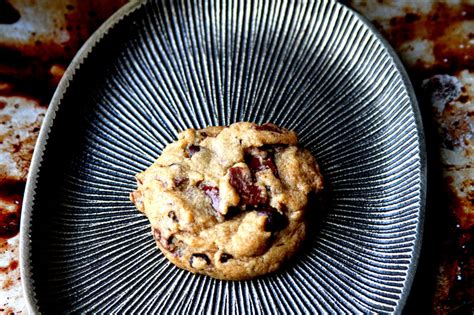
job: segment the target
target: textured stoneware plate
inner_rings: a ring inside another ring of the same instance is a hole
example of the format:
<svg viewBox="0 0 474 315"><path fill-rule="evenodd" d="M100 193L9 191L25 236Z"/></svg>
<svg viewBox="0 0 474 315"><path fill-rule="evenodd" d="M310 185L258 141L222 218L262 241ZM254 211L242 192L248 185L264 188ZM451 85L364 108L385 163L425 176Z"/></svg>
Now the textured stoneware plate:
<svg viewBox="0 0 474 315"><path fill-rule="evenodd" d="M131 3L108 21L84 46L65 75L49 109L36 151L28 184L22 221L21 249L23 282L29 306L34 312L165 313L219 313L400 312L412 282L421 239L425 183L423 137L415 98L406 75L392 51L358 15L338 3L323 1L152 1ZM147 221L129 202L129 192L135 188L134 175L151 164L166 144L174 140L178 131L190 127L200 128L210 125L226 125L236 121L272 122L298 131L301 141L318 159L327 181L326 208L314 224L315 232L302 253L281 272L251 281L219 281L180 270L168 263L156 248Z"/></svg>

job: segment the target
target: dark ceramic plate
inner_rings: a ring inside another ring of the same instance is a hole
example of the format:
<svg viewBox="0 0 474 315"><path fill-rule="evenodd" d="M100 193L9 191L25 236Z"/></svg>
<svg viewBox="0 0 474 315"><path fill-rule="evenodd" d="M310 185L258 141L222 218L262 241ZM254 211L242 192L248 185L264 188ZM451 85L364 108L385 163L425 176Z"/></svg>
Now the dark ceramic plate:
<svg viewBox="0 0 474 315"><path fill-rule="evenodd" d="M22 221L21 249L23 282L30 310L45 313L97 312L102 313L219 313L400 312L412 282L421 239L425 183L423 137L415 98L407 77L394 53L357 14L340 4L329 1L213 1L152 1L131 3L114 16L87 42L66 73L50 106L35 153L27 188ZM147 221L129 202L129 192L135 188L134 175L151 164L166 144L174 140L179 131L189 127L200 128L210 125L226 125L237 121L272 122L298 132L303 145L313 152L321 165L328 186L327 207L315 234L299 257L281 272L251 281L220 281L186 272L170 265L156 248Z"/></svg>

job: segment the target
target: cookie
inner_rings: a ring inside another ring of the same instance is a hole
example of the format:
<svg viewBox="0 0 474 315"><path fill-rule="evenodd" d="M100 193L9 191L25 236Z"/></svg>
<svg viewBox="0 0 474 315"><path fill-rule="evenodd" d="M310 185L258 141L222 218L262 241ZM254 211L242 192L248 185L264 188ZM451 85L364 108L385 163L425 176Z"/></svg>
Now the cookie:
<svg viewBox="0 0 474 315"><path fill-rule="evenodd" d="M246 122L239 122L226 127L209 127L201 130L189 129L179 133L177 141L168 145L154 164L145 171L136 175L138 188L131 195L131 201L148 217L156 243L167 259L180 268L221 279L237 280L253 278L276 270L298 250L306 234L305 210L318 211L307 207L309 193L322 191L323 180L315 159L310 152L299 147L296 133L270 124L258 125Z"/></svg>

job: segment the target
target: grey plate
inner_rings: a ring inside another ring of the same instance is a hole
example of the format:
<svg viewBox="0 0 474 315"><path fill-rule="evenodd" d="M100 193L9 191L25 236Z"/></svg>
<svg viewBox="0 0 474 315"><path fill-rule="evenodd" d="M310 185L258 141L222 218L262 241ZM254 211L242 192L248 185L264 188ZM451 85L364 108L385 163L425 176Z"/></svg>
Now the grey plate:
<svg viewBox="0 0 474 315"><path fill-rule="evenodd" d="M399 312L404 304L414 274L421 238L425 180L423 137L415 98L407 77L394 53L359 16L342 5L329 1L222 1L152 1L131 3L108 21L86 44L67 71L50 106L35 153L27 188L21 232L22 277L28 304L32 311L48 313L66 312L217 313ZM317 231L299 257L281 272L252 281L230 282L220 281L182 271L169 264L155 247L147 221L129 202L128 193L135 188L134 175L151 164L166 144L174 140L178 131L190 127L200 128L210 125L226 125L236 121L272 122L297 131L303 144L315 154L323 170L328 187L327 208L316 224Z"/></svg>

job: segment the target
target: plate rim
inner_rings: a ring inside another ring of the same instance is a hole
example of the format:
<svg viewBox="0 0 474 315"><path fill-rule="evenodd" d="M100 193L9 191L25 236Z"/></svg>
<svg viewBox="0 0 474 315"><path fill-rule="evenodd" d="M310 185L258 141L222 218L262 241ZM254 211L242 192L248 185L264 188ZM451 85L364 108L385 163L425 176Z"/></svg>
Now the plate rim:
<svg viewBox="0 0 474 315"><path fill-rule="evenodd" d="M23 295L26 301L27 312L33 314L40 313L35 293L35 287L32 275L30 260L31 255L30 234L32 219L32 212L35 199L37 181L48 139L59 107L62 103L62 99L75 75L94 48L112 28L122 20L151 0L131 0L112 15L88 38L78 51L68 66L55 91L48 106L35 146L26 182L21 214L19 238L20 274ZM383 47L387 52L400 76L409 98L417 133L419 162L420 188L419 214L415 231L416 237L411 259L400 298L393 313L398 314L402 312L410 293L417 270L423 239L423 231L425 220L425 214L427 187L427 159L425 135L421 113L414 89L404 65L394 49L370 21L361 14L347 5L335 0L308 0L310 1L331 2L338 6L342 6L362 22L381 43Z"/></svg>
<svg viewBox="0 0 474 315"><path fill-rule="evenodd" d="M31 228L33 207L36 194L36 188L38 176L46 146L56 115L64 95L76 73L80 68L83 62L89 55L93 49L102 39L108 32L112 28L118 23L147 2L149 0L132 0L123 6L108 18L84 43L78 51L70 63L60 81L50 101L42 123L34 149L26 182L22 205L22 210L20 222L20 244L19 248L20 264L20 274L22 290L23 295L26 301L26 306L28 314L40 314L35 294L35 290L30 261L31 253L30 238L29 236Z"/></svg>
<svg viewBox="0 0 474 315"><path fill-rule="evenodd" d="M374 25L365 17L360 13L346 5L342 4L364 23L373 33L382 44L392 59L396 68L399 72L408 95L410 99L416 126L419 145L418 144L420 163L420 205L418 221L416 231L417 238L413 250L413 256L407 272L407 276L398 305L395 309L395 314L401 314L411 291L414 279L417 271L423 239L423 233L425 221L425 214L427 191L427 161L426 142L423 122L418 100L414 88L407 71L403 63L393 47Z"/></svg>

